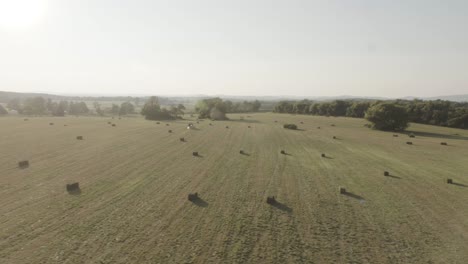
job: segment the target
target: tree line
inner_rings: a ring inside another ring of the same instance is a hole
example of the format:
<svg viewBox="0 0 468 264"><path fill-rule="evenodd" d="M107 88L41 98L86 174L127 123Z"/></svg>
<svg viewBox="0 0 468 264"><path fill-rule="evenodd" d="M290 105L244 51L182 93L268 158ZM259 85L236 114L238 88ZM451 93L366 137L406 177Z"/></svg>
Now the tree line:
<svg viewBox="0 0 468 264"><path fill-rule="evenodd" d="M308 100L296 101L282 101L275 105L274 112L281 113L318 115L325 116L344 116L349 117L364 118L369 109L373 106L385 104L397 106L394 110L399 112L400 115L406 115L409 122L451 127L464 129L468 128L468 102L463 103L441 100L425 101L416 99L414 100L368 101L342 100L337 100L329 102L316 102ZM385 106L388 110L391 106Z"/></svg>
<svg viewBox="0 0 468 264"><path fill-rule="evenodd" d="M5 109L17 111L19 114L30 115L50 115L55 116L76 115L82 115L91 114L92 111L84 101L78 102L62 100L58 101L53 101L52 99L39 96L28 98L22 100L18 98L14 98L8 101L6 108L2 107L4 111L0 111L0 113L6 114L9 112ZM129 102L124 102L119 105L115 104L110 107L102 109L100 102L93 102L94 112L99 115L109 114L118 115L123 115L130 114L135 112L135 108L133 104Z"/></svg>
<svg viewBox="0 0 468 264"><path fill-rule="evenodd" d="M261 106L260 101L256 100L251 102L247 101L239 102L233 102L229 100L224 100L220 98L216 97L217 98L210 98L201 100L197 103L195 107L195 111L199 114L199 118L208 118L212 119L219 120L227 119L226 114L229 113L237 113L258 112Z"/></svg>

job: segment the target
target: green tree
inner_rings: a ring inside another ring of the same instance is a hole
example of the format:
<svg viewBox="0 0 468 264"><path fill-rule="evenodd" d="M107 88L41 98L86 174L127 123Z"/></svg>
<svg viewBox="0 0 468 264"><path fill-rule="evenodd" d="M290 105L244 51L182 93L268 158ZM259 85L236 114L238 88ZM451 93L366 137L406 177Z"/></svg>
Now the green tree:
<svg viewBox="0 0 468 264"><path fill-rule="evenodd" d="M169 120L177 118L171 112L164 108L161 108L158 97L153 96L148 99L148 100L145 104L142 109L141 114L145 116L146 119L151 120Z"/></svg>
<svg viewBox="0 0 468 264"><path fill-rule="evenodd" d="M408 122L409 116L405 108L394 103L379 103L375 104L368 109L365 115L366 119L373 123L373 128L380 130L392 130L397 131L406 129L408 126Z"/></svg>
<svg viewBox="0 0 468 264"><path fill-rule="evenodd" d="M32 98L28 98L24 103L23 110L22 112L27 115L41 115L45 114L47 109L46 106L46 100L42 97L34 97Z"/></svg>
<svg viewBox="0 0 468 264"><path fill-rule="evenodd" d="M122 115L131 114L135 112L135 108L134 105L129 102L123 102L120 107L119 111L119 115Z"/></svg>

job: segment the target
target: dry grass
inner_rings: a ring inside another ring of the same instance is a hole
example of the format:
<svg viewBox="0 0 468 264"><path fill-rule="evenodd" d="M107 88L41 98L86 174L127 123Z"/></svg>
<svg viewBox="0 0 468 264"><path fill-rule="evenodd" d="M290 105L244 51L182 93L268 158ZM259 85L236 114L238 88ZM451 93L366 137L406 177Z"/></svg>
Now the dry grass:
<svg viewBox="0 0 468 264"><path fill-rule="evenodd" d="M468 187L467 163L468 131L412 124L411 130L417 133L417 146L405 146L405 137L393 138L391 133L364 128L362 119L334 118L335 127L329 127L330 119L323 117L264 114L252 114L256 129L246 130L243 122L218 121L216 127L200 121L199 131L185 129L186 121L170 122L176 136L168 134L166 126L155 126L153 122L135 118L124 118L119 121L119 129L102 129L104 118L54 118L55 127L47 127L47 118L35 117L26 122L20 117L0 118L0 150L0 168L0 263L350 263L464 263L468 256ZM303 131L294 134L275 124L274 120L296 123L304 120ZM64 185L78 181L83 191L78 195L68 195ZM187 202L187 194L195 191L204 194L198 202ZM23 171L16 166L20 160L31 160L31 167ZM272 195L282 198L275 206L265 203L265 198ZM441 147L441 137L459 133L458 139L444 138L451 147ZM79 144L70 139L77 135L91 135ZM386 169L401 178L378 177ZM194 149L205 154L203 158L193 158L190 154ZM345 186L351 194L339 195L338 186ZM292 155L278 155L278 151L285 146ZM331 140L332 134L345 136L347 140ZM240 149L249 150L249 158L236 153ZM180 136L189 139L186 144L179 144ZM320 158L325 149L332 158ZM448 177L455 179L453 184L444 183ZM422 136L422 131L434 136ZM63 128L65 123L74 129Z"/></svg>

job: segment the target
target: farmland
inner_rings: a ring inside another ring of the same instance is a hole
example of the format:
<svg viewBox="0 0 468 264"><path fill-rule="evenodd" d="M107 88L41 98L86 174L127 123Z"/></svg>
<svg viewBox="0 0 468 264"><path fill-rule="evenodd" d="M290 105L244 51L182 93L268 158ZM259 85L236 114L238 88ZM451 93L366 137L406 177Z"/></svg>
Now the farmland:
<svg viewBox="0 0 468 264"><path fill-rule="evenodd" d="M191 119L159 123L138 118L80 117L31 117L25 122L22 117L0 117L0 263L462 263L468 259L468 130L412 124L409 129L416 137L367 129L363 119L341 118L262 113L248 116L230 115L231 121L202 121L189 131L186 127ZM81 194L68 195L65 185L79 181ZM195 204L187 200L187 194L197 191L200 198ZM299 130L288 130L281 126L287 123L297 123ZM29 168L18 169L18 161L29 160ZM277 203L272 205L265 203L267 196L275 196ZM347 194L339 194L339 186L346 187ZM454 184L446 184L447 177L453 179ZM389 171L391 176L384 176L384 171Z"/></svg>

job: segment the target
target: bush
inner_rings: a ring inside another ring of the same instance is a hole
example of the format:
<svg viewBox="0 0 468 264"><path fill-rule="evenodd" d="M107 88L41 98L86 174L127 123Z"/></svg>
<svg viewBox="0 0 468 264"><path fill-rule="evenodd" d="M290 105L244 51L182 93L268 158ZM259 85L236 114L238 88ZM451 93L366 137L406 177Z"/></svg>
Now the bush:
<svg viewBox="0 0 468 264"><path fill-rule="evenodd" d="M368 109L365 116L367 120L373 123L372 127L379 130L390 130L397 131L406 129L408 126L408 121L409 117L406 109L405 108L392 103L380 103L374 105Z"/></svg>
<svg viewBox="0 0 468 264"><path fill-rule="evenodd" d="M288 129L296 130L297 129L297 125L293 124L285 124L284 123L283 128Z"/></svg>

